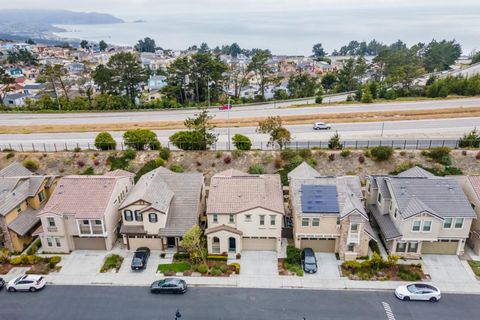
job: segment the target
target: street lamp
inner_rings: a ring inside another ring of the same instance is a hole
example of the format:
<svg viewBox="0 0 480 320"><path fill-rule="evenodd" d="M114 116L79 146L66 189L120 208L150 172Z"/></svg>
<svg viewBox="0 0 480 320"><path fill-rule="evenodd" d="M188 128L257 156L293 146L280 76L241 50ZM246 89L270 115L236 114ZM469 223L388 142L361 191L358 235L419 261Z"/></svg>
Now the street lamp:
<svg viewBox="0 0 480 320"><path fill-rule="evenodd" d="M231 109L230 102L230 96L228 96L228 100L227 117L227 126L228 144L228 149L230 152L230 107Z"/></svg>

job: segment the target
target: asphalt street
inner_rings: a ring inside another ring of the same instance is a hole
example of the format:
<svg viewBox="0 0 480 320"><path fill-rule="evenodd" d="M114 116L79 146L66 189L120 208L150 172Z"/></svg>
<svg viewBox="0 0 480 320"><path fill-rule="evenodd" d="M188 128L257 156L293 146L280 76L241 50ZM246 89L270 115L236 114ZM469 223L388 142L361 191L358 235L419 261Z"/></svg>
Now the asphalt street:
<svg viewBox="0 0 480 320"><path fill-rule="evenodd" d="M437 100L410 102L398 102L367 104L357 104L292 108L285 108L286 105L294 103L292 102L287 102L280 104L266 104L244 107L232 108L230 112L230 118L243 118L273 116L277 115L281 116L302 115L317 115L339 113L366 112L401 110L416 110L450 108L459 107L471 107L480 106L480 98L467 98L465 99ZM0 114L0 125L39 125L84 124L107 123L120 123L166 121L181 121L198 111L194 109L182 110L145 111L129 112L82 113L55 113L41 114L19 113L12 114L6 113ZM211 113L217 119L227 119L228 115L228 111L212 108Z"/></svg>
<svg viewBox="0 0 480 320"><path fill-rule="evenodd" d="M0 318L11 320L34 319L38 320L129 319L175 319L175 313L178 307L182 320L276 319L337 320L372 320L376 319L399 320L427 320L478 319L480 295L445 295L439 303L421 302L405 302L397 300L391 292L313 291L289 289L250 289L228 288L192 288L184 295L154 295L149 293L148 288L140 287L88 286L47 286L44 290L34 293L10 293L3 290L0 294Z"/></svg>

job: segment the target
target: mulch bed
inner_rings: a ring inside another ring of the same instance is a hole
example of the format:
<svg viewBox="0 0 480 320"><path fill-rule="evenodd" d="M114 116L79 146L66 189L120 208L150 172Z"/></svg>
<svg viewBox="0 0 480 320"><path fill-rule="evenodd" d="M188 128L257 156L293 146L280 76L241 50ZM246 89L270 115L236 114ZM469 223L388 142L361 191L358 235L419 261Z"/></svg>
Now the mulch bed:
<svg viewBox="0 0 480 320"><path fill-rule="evenodd" d="M408 265L404 264L399 264L378 270L370 270L372 269L364 270L357 270L356 272L352 272L352 271L341 266L342 275L347 277L352 280L362 280L383 281L387 280L394 281L407 281L402 279L398 275L400 268L402 268L420 274L421 279L427 279L428 277L423 271L420 265L412 264Z"/></svg>

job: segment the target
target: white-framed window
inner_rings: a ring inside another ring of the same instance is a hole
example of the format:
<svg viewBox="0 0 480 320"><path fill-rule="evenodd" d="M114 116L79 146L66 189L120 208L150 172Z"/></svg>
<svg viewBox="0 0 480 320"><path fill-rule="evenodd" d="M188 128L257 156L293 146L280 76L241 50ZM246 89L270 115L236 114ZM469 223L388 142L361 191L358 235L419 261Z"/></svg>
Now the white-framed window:
<svg viewBox="0 0 480 320"><path fill-rule="evenodd" d="M55 219L52 217L47 217L47 222L49 227L53 227L57 226L55 224Z"/></svg>
<svg viewBox="0 0 480 320"><path fill-rule="evenodd" d="M158 222L158 217L156 213L149 213L149 222L155 223Z"/></svg>
<svg viewBox="0 0 480 320"><path fill-rule="evenodd" d="M302 226L305 227L309 226L309 218L302 218Z"/></svg>
<svg viewBox="0 0 480 320"><path fill-rule="evenodd" d="M50 238L46 238L47 240L47 244L50 248L51 247L53 246L52 239Z"/></svg>
<svg viewBox="0 0 480 320"><path fill-rule="evenodd" d="M406 250L406 246L407 248L406 242L397 242L396 248L396 252L404 253Z"/></svg>
<svg viewBox="0 0 480 320"><path fill-rule="evenodd" d="M45 199L45 194L43 190L42 191L38 193L38 198L40 203L42 203Z"/></svg>
<svg viewBox="0 0 480 320"><path fill-rule="evenodd" d="M349 243L347 249L347 251L352 252L354 251L354 247L355 247L354 243Z"/></svg>
<svg viewBox="0 0 480 320"><path fill-rule="evenodd" d="M124 217L125 221L133 221L133 215L131 210L124 210Z"/></svg>
<svg viewBox="0 0 480 320"><path fill-rule="evenodd" d="M236 221L234 219L234 215L232 214L230 214L229 217L229 223L233 223Z"/></svg>
<svg viewBox="0 0 480 320"><path fill-rule="evenodd" d="M270 215L270 224L271 226L275 226L276 224L276 215Z"/></svg>
<svg viewBox="0 0 480 320"><path fill-rule="evenodd" d="M260 225L263 226L265 225L265 215L261 215L259 216L260 218Z"/></svg>
<svg viewBox="0 0 480 320"><path fill-rule="evenodd" d="M213 223L218 223L218 215L217 214L213 214Z"/></svg>
<svg viewBox="0 0 480 320"><path fill-rule="evenodd" d="M57 247L61 247L61 243L59 238L55 238L56 245Z"/></svg>
<svg viewBox="0 0 480 320"><path fill-rule="evenodd" d="M421 220L416 220L413 222L412 231L413 232L419 232L421 227Z"/></svg>
<svg viewBox="0 0 480 320"><path fill-rule="evenodd" d="M85 225L89 225L89 220L82 220L82 224Z"/></svg>
<svg viewBox="0 0 480 320"><path fill-rule="evenodd" d="M352 223L350 226L350 230L353 232L357 232L358 230L358 226L360 226L356 223Z"/></svg>
<svg viewBox="0 0 480 320"><path fill-rule="evenodd" d="M251 220L251 215L250 214L246 214L245 216L245 220L246 222L250 222Z"/></svg>
<svg viewBox="0 0 480 320"><path fill-rule="evenodd" d="M317 218L313 218L312 221L312 226L317 227L319 226L319 220L321 219Z"/></svg>
<svg viewBox="0 0 480 320"><path fill-rule="evenodd" d="M139 211L141 210L135 210L134 212L135 216L135 220L140 222L143 221L143 214Z"/></svg>
<svg viewBox="0 0 480 320"><path fill-rule="evenodd" d="M411 253L416 253L418 249L418 242L414 241L416 242L409 242L408 245L408 252Z"/></svg>
<svg viewBox="0 0 480 320"><path fill-rule="evenodd" d="M102 224L102 220L95 220L95 225L101 225Z"/></svg>
<svg viewBox="0 0 480 320"><path fill-rule="evenodd" d="M452 225L452 223L453 219L451 218L445 218L443 226L443 229L451 229Z"/></svg>
<svg viewBox="0 0 480 320"><path fill-rule="evenodd" d="M461 229L463 228L464 218L456 218L455 221L454 228L457 229Z"/></svg>
<svg viewBox="0 0 480 320"><path fill-rule="evenodd" d="M422 230L424 232L429 232L431 231L432 221L423 221L423 225Z"/></svg>

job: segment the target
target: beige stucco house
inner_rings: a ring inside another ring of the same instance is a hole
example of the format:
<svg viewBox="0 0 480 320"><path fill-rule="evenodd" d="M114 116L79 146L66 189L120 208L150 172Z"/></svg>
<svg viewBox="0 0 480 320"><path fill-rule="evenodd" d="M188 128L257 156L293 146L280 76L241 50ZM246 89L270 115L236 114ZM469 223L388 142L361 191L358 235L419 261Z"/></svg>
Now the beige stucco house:
<svg viewBox="0 0 480 320"><path fill-rule="evenodd" d="M180 249L179 244L184 234L193 226L198 224L200 216L204 211L204 190L203 175L199 173L175 173L162 167L160 167L142 176L126 199L122 203L120 208L122 219L122 225L120 231L124 242L131 251L141 247L147 247L154 250Z"/></svg>
<svg viewBox="0 0 480 320"><path fill-rule="evenodd" d="M380 229L381 236L388 252L396 255L413 258L417 258L424 254L462 254L473 220L476 216L467 198L456 180L448 177L437 177L417 166L396 176L369 176L366 187L366 199L371 216Z"/></svg>
<svg viewBox="0 0 480 320"><path fill-rule="evenodd" d="M322 176L308 164L304 162L289 173L290 205L292 211L294 244L298 248L311 248L316 252L333 252L338 253L342 259L349 260L368 255L369 241L375 237L362 201L361 183L358 176L348 176L328 177Z"/></svg>
<svg viewBox="0 0 480 320"><path fill-rule="evenodd" d="M40 225L38 214L48 200L56 185L58 178L54 176L41 176L35 175L18 163L14 162L0 171L0 247L4 247L11 251L22 252L33 241L35 231Z"/></svg>
<svg viewBox="0 0 480 320"><path fill-rule="evenodd" d="M116 170L103 175L81 176L67 176L62 178L44 209L39 214L42 227L39 234L44 252L58 252L67 253L74 250L96 250L111 250L117 238L118 229L121 218L118 210L121 203L133 187L133 174L122 170Z"/></svg>
<svg viewBox="0 0 480 320"><path fill-rule="evenodd" d="M284 207L281 180L279 175L253 175L231 169L214 175L211 179L207 204L207 221L208 227L205 233L207 237L208 250L209 254L232 253L239 253L243 250L274 251L280 251L281 245L281 235L284 213Z"/></svg>
<svg viewBox="0 0 480 320"><path fill-rule="evenodd" d="M471 227L469 236L467 240L467 244L471 247L476 255L480 255L480 176L456 176L455 178L460 184L465 194L469 200L476 214L476 219L473 220Z"/></svg>

